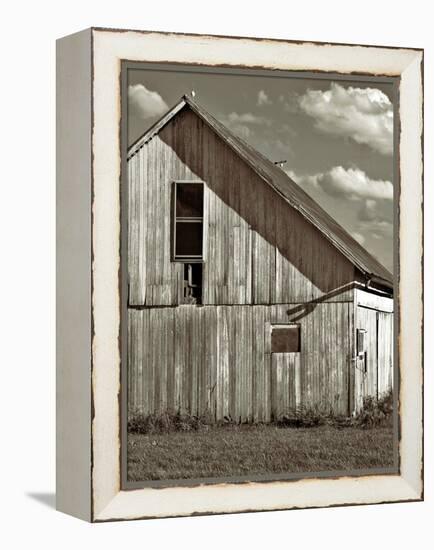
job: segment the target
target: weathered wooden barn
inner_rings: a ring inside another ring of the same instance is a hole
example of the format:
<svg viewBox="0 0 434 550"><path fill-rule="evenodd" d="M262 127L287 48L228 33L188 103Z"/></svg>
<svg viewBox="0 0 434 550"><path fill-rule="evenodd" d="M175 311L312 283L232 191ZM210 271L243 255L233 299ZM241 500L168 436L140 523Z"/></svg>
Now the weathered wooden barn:
<svg viewBox="0 0 434 550"><path fill-rule="evenodd" d="M232 133L187 95L128 149L128 411L159 413L167 410L197 414L209 412L218 420L226 416L238 421L267 421L299 406L321 405L347 416L360 409L364 396L379 396L391 388L393 381L393 291L391 274L277 166Z"/></svg>

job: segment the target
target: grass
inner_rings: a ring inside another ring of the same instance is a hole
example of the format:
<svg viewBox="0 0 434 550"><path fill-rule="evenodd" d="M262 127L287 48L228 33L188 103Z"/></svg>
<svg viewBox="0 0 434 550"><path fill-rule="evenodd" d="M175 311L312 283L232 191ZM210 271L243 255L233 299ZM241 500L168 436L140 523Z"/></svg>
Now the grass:
<svg viewBox="0 0 434 550"><path fill-rule="evenodd" d="M319 407L300 407L281 416L269 424L240 424L225 416L225 422L215 423L211 415L194 416L168 412L156 415L131 414L128 423L128 479L132 481L229 477L326 471L348 471L393 467L393 429L392 424L393 396L390 392L377 400L369 397L364 400L362 411L354 418L339 416Z"/></svg>
<svg viewBox="0 0 434 550"><path fill-rule="evenodd" d="M317 405L313 406L301 406L288 411L273 420L273 424L282 427L310 428L327 425L338 428L349 427L356 427L371 428L377 426L390 425L392 421L393 405L393 394L391 390L379 398L368 397L364 399L362 410L354 417L348 417L344 415L336 415L331 409ZM128 421L128 432L139 434L153 434L207 430L223 426L237 427L237 423L231 418L225 416L223 421L215 422L212 414L208 411L198 416L176 412L167 411L159 414L152 414L130 413Z"/></svg>
<svg viewBox="0 0 434 550"><path fill-rule="evenodd" d="M358 426L348 426L344 428L328 425L305 428L284 427L277 425L236 425L209 427L205 425L199 430L178 431L154 433L128 433L128 480L134 481L238 476L342 470L354 470L393 466L393 432L390 422L368 428Z"/></svg>

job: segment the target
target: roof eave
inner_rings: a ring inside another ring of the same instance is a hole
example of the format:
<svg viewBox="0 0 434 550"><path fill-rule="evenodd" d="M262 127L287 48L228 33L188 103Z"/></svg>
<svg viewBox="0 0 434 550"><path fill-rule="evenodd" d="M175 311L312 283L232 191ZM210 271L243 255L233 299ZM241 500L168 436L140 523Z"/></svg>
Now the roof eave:
<svg viewBox="0 0 434 550"><path fill-rule="evenodd" d="M177 114L187 105L186 96L182 96L184 97L168 111L158 120L128 148L127 157L128 160L133 156L151 139L167 124L171 121L173 117Z"/></svg>

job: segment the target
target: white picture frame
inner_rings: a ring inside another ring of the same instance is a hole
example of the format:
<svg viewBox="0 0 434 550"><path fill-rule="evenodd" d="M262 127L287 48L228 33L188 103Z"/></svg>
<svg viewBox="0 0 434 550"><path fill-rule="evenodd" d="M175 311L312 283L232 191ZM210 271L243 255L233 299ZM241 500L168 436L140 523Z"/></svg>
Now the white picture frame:
<svg viewBox="0 0 434 550"><path fill-rule="evenodd" d="M59 510L92 522L193 515L421 500L423 496L423 358L422 354L423 296L423 50L413 49L163 33L92 28L58 40L57 48L57 341L57 506ZM398 296L396 303L399 313L399 363L400 473L396 475L347 476L336 479L307 479L261 483L225 483L184 487L121 489L120 368L120 210L121 153L120 134L121 106L121 64L122 60L211 66L248 67L275 70L399 76L399 167L400 171Z"/></svg>

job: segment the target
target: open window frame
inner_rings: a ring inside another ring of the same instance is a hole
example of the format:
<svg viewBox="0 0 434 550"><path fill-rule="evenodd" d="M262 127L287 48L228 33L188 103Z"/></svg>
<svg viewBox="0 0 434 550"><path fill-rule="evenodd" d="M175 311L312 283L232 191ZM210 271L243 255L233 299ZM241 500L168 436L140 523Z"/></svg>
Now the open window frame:
<svg viewBox="0 0 434 550"><path fill-rule="evenodd" d="M423 496L423 367L422 344L423 316L423 102L423 50L417 49L295 42L280 40L207 36L94 28L60 39L57 46L58 134L58 273L57 326L58 342L57 383L57 508L91 522L160 517L422 500ZM121 111L122 67L129 62L167 63L230 68L255 68L323 74L390 76L399 80L399 114L396 152L399 157L398 207L396 213L397 254L395 307L399 341L399 473L395 475L284 480L182 487L123 489L122 476L122 404L119 398L123 382L121 368L125 325L121 303L128 292L128 282L122 273L120 253L126 235L121 230L121 213L125 205L121 191L122 174ZM67 273L74 273L73 282Z"/></svg>
<svg viewBox="0 0 434 550"><path fill-rule="evenodd" d="M204 260L204 255L205 245L204 241L205 233L204 234L205 216L204 210L205 202L205 185L203 181L199 180L175 180L173 183L173 189L172 222L172 261L184 263L202 263ZM178 224L182 224L183 223L188 223L200 225L201 229L201 254L177 254L177 236L179 240ZM179 216L177 210L177 200L179 186L193 186L202 191L202 215L200 216L195 215L183 216Z"/></svg>

